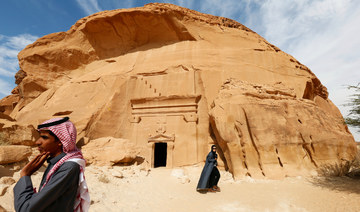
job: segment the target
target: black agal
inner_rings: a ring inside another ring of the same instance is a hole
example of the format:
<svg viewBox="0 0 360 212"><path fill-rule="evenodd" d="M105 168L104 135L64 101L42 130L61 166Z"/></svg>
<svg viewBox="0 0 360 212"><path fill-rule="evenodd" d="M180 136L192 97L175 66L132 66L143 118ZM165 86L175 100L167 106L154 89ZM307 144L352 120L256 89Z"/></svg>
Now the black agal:
<svg viewBox="0 0 360 212"><path fill-rule="evenodd" d="M58 125L65 122L69 120L69 117L65 117L61 119L56 121L44 124L38 125L37 129L39 130L39 129L48 127Z"/></svg>

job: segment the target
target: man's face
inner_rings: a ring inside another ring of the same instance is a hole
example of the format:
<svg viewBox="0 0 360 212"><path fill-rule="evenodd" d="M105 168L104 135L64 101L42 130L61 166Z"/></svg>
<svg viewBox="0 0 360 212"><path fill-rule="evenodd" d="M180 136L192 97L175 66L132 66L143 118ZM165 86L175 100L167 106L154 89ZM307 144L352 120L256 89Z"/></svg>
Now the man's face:
<svg viewBox="0 0 360 212"><path fill-rule="evenodd" d="M216 147L213 147L212 150L214 152L216 152Z"/></svg>
<svg viewBox="0 0 360 212"><path fill-rule="evenodd" d="M40 130L40 138L36 141L36 145L37 145L40 152L49 152L51 157L54 157L58 155L62 152L62 145L60 141L59 141L46 130Z"/></svg>

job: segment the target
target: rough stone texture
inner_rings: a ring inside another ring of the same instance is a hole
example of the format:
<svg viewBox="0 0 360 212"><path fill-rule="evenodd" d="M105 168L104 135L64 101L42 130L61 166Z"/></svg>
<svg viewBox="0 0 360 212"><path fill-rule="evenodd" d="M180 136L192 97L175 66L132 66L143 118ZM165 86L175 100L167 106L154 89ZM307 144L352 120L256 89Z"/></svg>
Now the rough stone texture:
<svg viewBox="0 0 360 212"><path fill-rule="evenodd" d="M258 178L267 176L273 178L301 175L326 164L352 160L354 155L353 138L344 124L341 116L329 116L332 109L334 114L338 108L322 108L313 101L306 99L297 99L293 89L285 88L281 82L273 85L264 85L252 84L241 81L229 80L224 85L213 105L210 113L212 126L215 130L216 137L231 172L238 177L247 175Z"/></svg>
<svg viewBox="0 0 360 212"><path fill-rule="evenodd" d="M33 146L35 145L35 141L39 136L38 132L37 131L34 127L33 125L19 125L17 122L5 120L6 119L0 119L0 144L5 145L3 144L10 145L20 145Z"/></svg>
<svg viewBox="0 0 360 212"><path fill-rule="evenodd" d="M0 118L5 118L5 115L11 115L10 114L13 110L20 99L18 94L14 94L7 96L0 100ZM14 92L18 90L17 87L12 91ZM7 119L9 118L6 116L6 120Z"/></svg>
<svg viewBox="0 0 360 212"><path fill-rule="evenodd" d="M194 164L204 161L212 143L219 143L221 159L220 165L229 168L237 178L247 174L256 177L276 177L288 175L306 174L321 164L353 159L355 155L355 141L342 120L340 112L328 98L327 90L310 70L290 55L285 53L248 28L230 19L208 15L169 4L149 4L144 7L100 12L79 20L69 31L45 35L19 53L20 70L16 79L18 85L12 93L20 98L10 115L20 126L35 125L51 117L69 116L77 127L80 140L86 137L91 141L82 148L95 144L97 138L110 137L127 139L138 148L139 153L152 167L157 159L155 152L160 149L159 143L165 143L162 154L166 154L166 167L174 167ZM219 107L229 101L221 88L230 78L247 82L245 87L255 89L250 96L238 92L234 89L235 94L247 101L252 101L251 106L239 102L221 111ZM267 88L268 96L260 98L256 86ZM123 149L113 149L113 153L122 154ZM238 120L241 124L238 132L234 127ZM92 159L97 161L101 154L95 154ZM240 139L238 133L243 133L246 138Z"/></svg>
<svg viewBox="0 0 360 212"><path fill-rule="evenodd" d="M27 160L28 156L30 156L32 152L30 147L26 146L18 145L8 145L6 146L0 146L0 164L5 164L23 161L23 160Z"/></svg>
<svg viewBox="0 0 360 212"><path fill-rule="evenodd" d="M104 138L100 138L90 141L90 143L82 148L83 153L85 158L89 164L102 165L125 165L130 164L136 160L138 156L139 151L134 145L134 144L124 139L118 139L110 137L106 137Z"/></svg>

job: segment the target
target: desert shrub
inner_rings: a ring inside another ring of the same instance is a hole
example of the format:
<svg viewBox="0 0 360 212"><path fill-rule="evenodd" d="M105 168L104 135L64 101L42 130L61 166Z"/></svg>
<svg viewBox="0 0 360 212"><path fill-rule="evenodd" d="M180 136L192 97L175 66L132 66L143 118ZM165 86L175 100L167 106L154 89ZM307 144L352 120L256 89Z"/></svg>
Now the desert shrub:
<svg viewBox="0 0 360 212"><path fill-rule="evenodd" d="M347 175L347 176L359 178L360 176L360 149L358 149L358 151L354 161L352 163L348 174Z"/></svg>
<svg viewBox="0 0 360 212"><path fill-rule="evenodd" d="M344 176L349 173L352 163L348 161L345 161L340 163L321 165L323 166L319 167L318 172L321 176L332 177L337 177Z"/></svg>
<svg viewBox="0 0 360 212"><path fill-rule="evenodd" d="M330 177L339 177L343 176L356 177L360 177L360 149L359 149L355 158L353 161L344 161L340 163L321 165L323 166L319 167L318 172L321 176Z"/></svg>

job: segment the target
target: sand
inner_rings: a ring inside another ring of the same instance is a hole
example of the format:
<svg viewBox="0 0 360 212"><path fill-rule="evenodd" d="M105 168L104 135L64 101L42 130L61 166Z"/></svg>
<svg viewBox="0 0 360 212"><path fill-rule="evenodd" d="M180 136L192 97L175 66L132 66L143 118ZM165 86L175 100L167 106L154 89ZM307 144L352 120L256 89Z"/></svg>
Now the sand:
<svg viewBox="0 0 360 212"><path fill-rule="evenodd" d="M222 192L203 194L196 192L197 181L202 168L200 165L174 169L158 168L148 170L140 166L118 167L106 167L88 166L86 172L86 176L92 201L90 211L112 212L145 211L149 212L154 211L204 211L243 212L247 211L258 212L284 212L291 211L307 212L360 211L360 180L346 177L327 178L319 177L305 178L301 177L287 178L280 180L257 180L250 178L234 181L228 172L221 171L222 176L219 183ZM6 194L0 197L0 205L6 209L12 212L12 190L14 184L8 188ZM42 172L38 172L32 178L35 185L39 184ZM14 179L18 178L19 172L14 173Z"/></svg>

